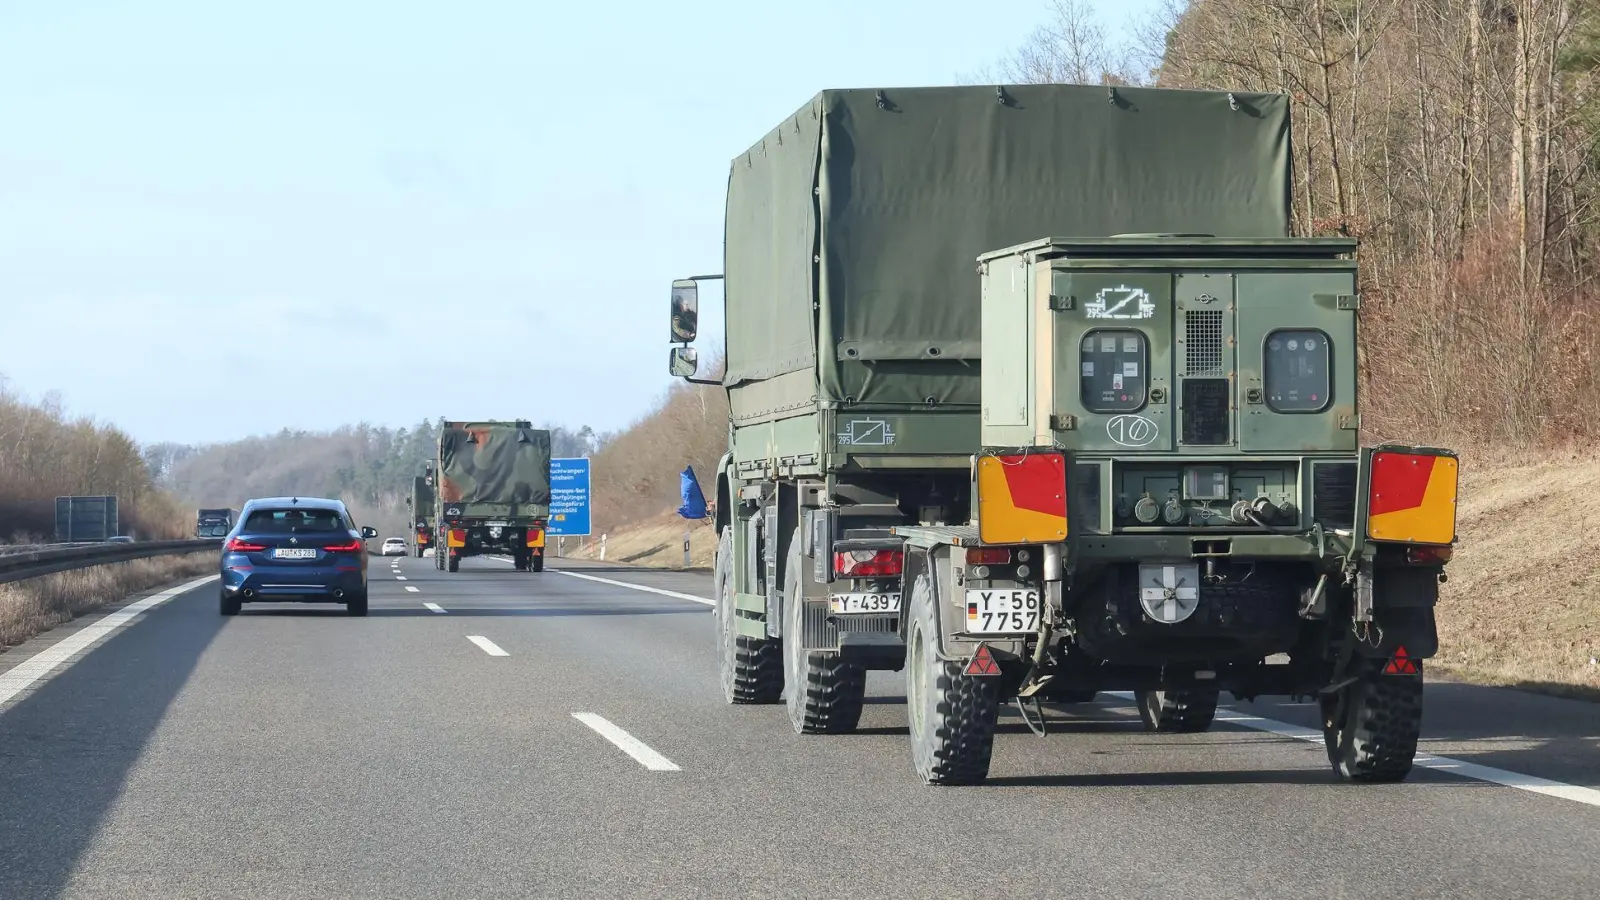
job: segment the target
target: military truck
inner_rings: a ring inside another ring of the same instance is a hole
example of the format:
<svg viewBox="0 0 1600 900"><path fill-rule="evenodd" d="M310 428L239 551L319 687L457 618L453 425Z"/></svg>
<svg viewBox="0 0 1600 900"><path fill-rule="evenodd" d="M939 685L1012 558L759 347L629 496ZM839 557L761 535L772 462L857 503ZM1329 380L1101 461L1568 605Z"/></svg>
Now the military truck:
<svg viewBox="0 0 1600 900"><path fill-rule="evenodd" d="M1042 727L1040 699L1084 701L1099 691L1131 691L1148 731L1195 732L1211 727L1222 690L1246 701L1266 694L1317 698L1329 761L1341 777L1358 782L1398 781L1411 770L1421 723L1423 661L1437 651L1434 606L1455 539L1456 456L1438 448L1359 444L1357 271L1352 240L1144 237L1040 239L981 256L981 450L972 458L973 520L950 526L899 525L911 595L900 628L908 646L906 686L913 766L931 784L972 784L986 779L999 705L1012 700L1031 725Z"/></svg>
<svg viewBox="0 0 1600 900"><path fill-rule="evenodd" d="M414 477L412 492L407 499L407 504L411 513L413 536L413 550L416 557L421 558L429 547L434 545L435 527L434 529L435 503L433 484L434 470L431 462L425 469L424 474Z"/></svg>
<svg viewBox="0 0 1600 900"><path fill-rule="evenodd" d="M441 420L435 461L435 532L441 536L435 547L436 567L457 573L462 558L490 554L510 555L517 571L542 572L550 501L551 434L524 420L474 422Z"/></svg>
<svg viewBox="0 0 1600 900"><path fill-rule="evenodd" d="M979 279L973 262L982 252L1052 233L1099 235L1146 231L1204 232L1271 239L1289 233L1288 99L1277 95L1048 85L825 90L732 161L726 202L723 274L679 279L672 286L670 372L693 382L723 385L730 404L729 446L716 471L716 616L722 692L730 703L776 703L788 684L787 711L797 733L846 732L858 725L867 670L898 670L905 664L901 596L903 543L896 526L966 524L971 516L971 458L979 445ZM696 379L700 281L724 279L726 369L720 379Z"/></svg>
<svg viewBox="0 0 1600 900"><path fill-rule="evenodd" d="M198 508L194 535L197 539L214 537L218 538L226 536L232 528L237 516L236 510L229 508Z"/></svg>

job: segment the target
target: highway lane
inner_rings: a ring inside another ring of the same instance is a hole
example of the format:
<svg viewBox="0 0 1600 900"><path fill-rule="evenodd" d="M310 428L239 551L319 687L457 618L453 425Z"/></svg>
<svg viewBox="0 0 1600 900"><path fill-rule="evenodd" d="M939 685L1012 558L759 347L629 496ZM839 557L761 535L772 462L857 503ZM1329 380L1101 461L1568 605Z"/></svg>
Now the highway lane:
<svg viewBox="0 0 1600 900"><path fill-rule="evenodd" d="M1051 709L1052 734L1037 739L1009 714L996 747L992 785L968 790L920 786L910 768L899 674L875 674L861 733L835 737L794 736L780 707L730 708L717 695L709 609L703 604L550 572L522 574L495 560L469 560L458 574L436 572L430 560L373 560L372 615L358 620L316 607L254 607L232 620L217 616L213 584L157 607L0 713L0 897L139 897L752 896L967 897L976 892L1179 897L1579 897L1600 888L1600 808L1429 771L1397 787L1336 784L1318 747L1224 722L1207 735L1145 735L1125 700ZM1600 773L1599 722L1593 705L1452 685L1430 687L1429 751L1591 787ZM708 598L709 577L552 561L581 574ZM1 671L72 633L67 628L0 656ZM1307 723L1305 710L1260 702L1240 710ZM653 770L625 749L630 739L655 755ZM610 738L573 714L611 725Z"/></svg>

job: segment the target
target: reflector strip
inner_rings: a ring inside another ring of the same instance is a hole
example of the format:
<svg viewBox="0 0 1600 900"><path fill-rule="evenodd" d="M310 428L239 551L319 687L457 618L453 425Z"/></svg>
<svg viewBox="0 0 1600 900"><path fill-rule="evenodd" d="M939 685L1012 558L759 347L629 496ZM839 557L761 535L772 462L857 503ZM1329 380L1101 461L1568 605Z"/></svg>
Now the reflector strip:
<svg viewBox="0 0 1600 900"><path fill-rule="evenodd" d="M1376 541L1448 545L1455 540L1458 462L1454 457L1386 451L1372 453L1370 478L1367 535Z"/></svg>
<svg viewBox="0 0 1600 900"><path fill-rule="evenodd" d="M987 455L979 457L977 486L979 540L986 544L1053 543L1065 540L1068 532L1065 466L1064 455L1057 453L1031 453L1014 455Z"/></svg>
<svg viewBox="0 0 1600 900"><path fill-rule="evenodd" d="M980 643L975 654L964 669L964 674L972 676L997 676L1001 674L1000 668L994 659L986 643Z"/></svg>

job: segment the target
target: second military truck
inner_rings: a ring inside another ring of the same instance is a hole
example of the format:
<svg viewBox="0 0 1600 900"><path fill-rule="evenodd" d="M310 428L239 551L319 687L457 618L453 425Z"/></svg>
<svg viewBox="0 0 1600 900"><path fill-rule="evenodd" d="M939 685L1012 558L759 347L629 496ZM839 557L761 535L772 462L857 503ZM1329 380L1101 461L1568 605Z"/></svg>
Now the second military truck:
<svg viewBox="0 0 1600 900"><path fill-rule="evenodd" d="M517 571L542 572L550 501L551 436L549 430L537 429L525 420L468 422L441 420L435 467L436 567L457 572L462 558L492 554L510 555Z"/></svg>
<svg viewBox="0 0 1600 900"><path fill-rule="evenodd" d="M971 515L970 458L979 447L979 254L1049 234L1107 236L1124 232L1197 232L1266 239L1289 234L1289 104L1281 95L1051 85L824 91L732 162L726 201L724 275L685 279L673 284L672 340L685 345L697 337L699 279L721 277L725 282L727 368L721 380L730 404L729 448L716 473L716 526L720 533L714 576L722 691L731 703L776 703L785 692L791 725L802 734L853 731L861 713L866 669L900 669L906 660L901 623L902 541L895 526L966 523ZM692 347L672 351L671 372L692 379L699 365ZM983 369L1017 363L985 359Z"/></svg>
<svg viewBox="0 0 1600 900"><path fill-rule="evenodd" d="M411 516L411 528L414 536L413 541L414 555L420 559L427 549L435 545L435 535L434 520L435 513L434 470L431 462L426 468L424 475L414 476L412 492L407 501Z"/></svg>

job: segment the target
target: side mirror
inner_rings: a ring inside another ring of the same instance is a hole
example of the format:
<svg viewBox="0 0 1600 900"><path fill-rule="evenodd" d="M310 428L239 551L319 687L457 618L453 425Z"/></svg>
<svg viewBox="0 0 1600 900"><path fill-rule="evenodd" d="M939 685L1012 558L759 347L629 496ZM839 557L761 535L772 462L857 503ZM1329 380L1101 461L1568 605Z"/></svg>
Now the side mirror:
<svg viewBox="0 0 1600 900"><path fill-rule="evenodd" d="M680 280L674 282L672 286L671 321L671 341L678 343L689 343L695 340L697 333L698 295L697 282L690 280Z"/></svg>
<svg viewBox="0 0 1600 900"><path fill-rule="evenodd" d="M673 347L670 353L669 370L674 377L685 378L693 376L698 370L698 355L696 349L688 347Z"/></svg>
<svg viewBox="0 0 1600 900"><path fill-rule="evenodd" d="M361 527L361 534L363 539L373 538L377 536L377 532L375 528L368 526Z"/></svg>

